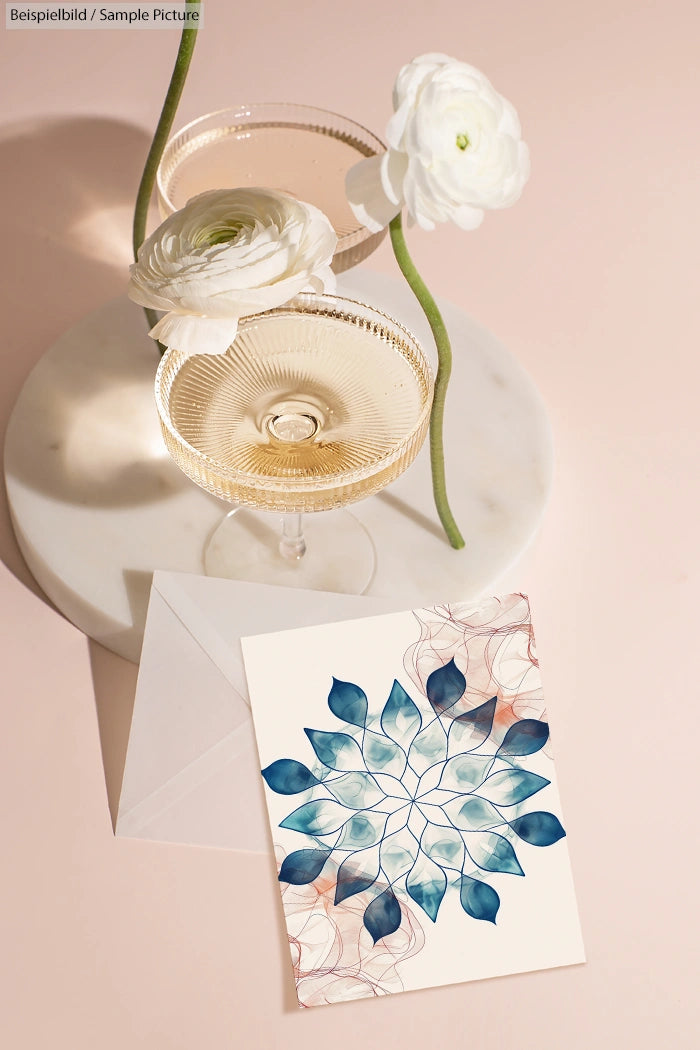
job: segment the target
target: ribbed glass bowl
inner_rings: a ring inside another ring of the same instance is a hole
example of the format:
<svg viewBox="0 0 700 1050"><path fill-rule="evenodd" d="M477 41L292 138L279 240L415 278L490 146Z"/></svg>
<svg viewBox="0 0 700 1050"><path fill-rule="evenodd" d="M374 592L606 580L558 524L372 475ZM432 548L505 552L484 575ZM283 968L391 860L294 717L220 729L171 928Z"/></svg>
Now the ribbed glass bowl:
<svg viewBox="0 0 700 1050"><path fill-rule="evenodd" d="M426 436L432 397L432 373L419 343L401 324L371 307L332 295L302 295L285 306L242 320L235 341L224 355L187 355L170 348L161 360L156 379L156 398L165 444L180 468L202 488L228 501L261 509L288 512L321 511L340 507L381 490L411 465Z"/></svg>
<svg viewBox="0 0 700 1050"><path fill-rule="evenodd" d="M182 207L192 197L207 190L247 186L274 189L316 206L327 215L338 236L338 244L332 268L339 273L362 261L378 246L386 231L373 234L356 220L347 202L345 191L345 174L360 159L385 152L385 145L368 130L347 118L318 108L289 104L260 103L224 109L197 119L182 129L166 145L157 173L158 202L163 218Z"/></svg>

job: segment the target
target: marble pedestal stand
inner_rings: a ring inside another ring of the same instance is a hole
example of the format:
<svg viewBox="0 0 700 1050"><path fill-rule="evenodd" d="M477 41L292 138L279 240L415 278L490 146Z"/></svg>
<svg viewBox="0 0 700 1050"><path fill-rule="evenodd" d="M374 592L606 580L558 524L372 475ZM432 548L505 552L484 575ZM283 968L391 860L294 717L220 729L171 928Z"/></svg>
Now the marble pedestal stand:
<svg viewBox="0 0 700 1050"><path fill-rule="evenodd" d="M164 449L153 400L153 380L158 359L154 343L146 336L142 310L124 298L90 313L50 348L28 378L10 419L5 444L5 480L16 537L28 566L50 599L73 623L113 651L135 662L139 657L152 574L155 568L201 574L203 544L229 506L203 492L180 473ZM457 553L447 543L433 507L427 446L407 473L385 491L351 508L373 537L378 567L367 594L400 599L408 607L477 597L523 552L541 518L551 479L552 459L550 429L541 400L528 376L498 341L453 305L440 303L453 342L454 368L448 399L445 439L449 498L468 545ZM373 304L401 320L429 346L433 343L419 307L402 279L356 269L340 278L338 293Z"/></svg>

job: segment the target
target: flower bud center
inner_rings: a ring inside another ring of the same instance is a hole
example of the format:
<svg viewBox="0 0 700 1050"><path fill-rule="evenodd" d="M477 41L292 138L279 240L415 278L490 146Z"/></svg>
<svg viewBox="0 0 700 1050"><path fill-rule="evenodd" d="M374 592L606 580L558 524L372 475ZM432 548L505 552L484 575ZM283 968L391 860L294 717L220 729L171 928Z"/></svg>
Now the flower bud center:
<svg viewBox="0 0 700 1050"><path fill-rule="evenodd" d="M463 151L467 149L470 144L470 139L466 133L459 133L456 138L456 144L459 149Z"/></svg>
<svg viewBox="0 0 700 1050"><path fill-rule="evenodd" d="M240 224L222 224L205 231L205 242L209 247L235 240L242 228Z"/></svg>

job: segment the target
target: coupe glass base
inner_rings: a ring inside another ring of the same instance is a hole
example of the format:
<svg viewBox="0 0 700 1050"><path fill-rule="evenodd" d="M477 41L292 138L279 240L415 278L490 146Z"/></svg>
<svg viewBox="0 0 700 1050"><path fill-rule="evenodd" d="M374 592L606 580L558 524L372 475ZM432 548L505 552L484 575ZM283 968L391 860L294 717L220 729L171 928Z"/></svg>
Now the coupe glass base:
<svg viewBox="0 0 700 1050"><path fill-rule="evenodd" d="M280 552L280 531L281 515L238 507L226 516L210 536L204 554L205 575L253 582L351 594L362 594L368 588L374 573L376 559L374 545L364 526L350 512L339 510L304 515L303 531L307 546L306 553L298 559L285 559Z"/></svg>

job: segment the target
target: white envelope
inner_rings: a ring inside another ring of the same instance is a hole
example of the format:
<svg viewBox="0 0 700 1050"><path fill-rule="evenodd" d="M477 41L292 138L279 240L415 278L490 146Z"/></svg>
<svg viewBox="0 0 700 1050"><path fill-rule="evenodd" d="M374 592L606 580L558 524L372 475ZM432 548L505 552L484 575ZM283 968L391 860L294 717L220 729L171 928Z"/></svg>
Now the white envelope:
<svg viewBox="0 0 700 1050"><path fill-rule="evenodd" d="M257 852L268 851L269 832L240 644L240 637L400 610L401 604L391 600L269 586L161 571L154 572L116 828L119 836ZM284 667L279 667L279 704L284 704Z"/></svg>

